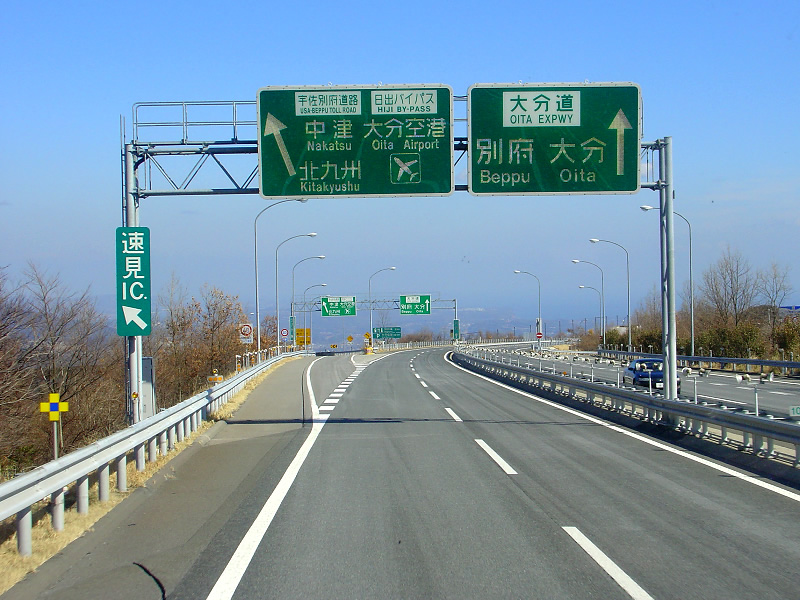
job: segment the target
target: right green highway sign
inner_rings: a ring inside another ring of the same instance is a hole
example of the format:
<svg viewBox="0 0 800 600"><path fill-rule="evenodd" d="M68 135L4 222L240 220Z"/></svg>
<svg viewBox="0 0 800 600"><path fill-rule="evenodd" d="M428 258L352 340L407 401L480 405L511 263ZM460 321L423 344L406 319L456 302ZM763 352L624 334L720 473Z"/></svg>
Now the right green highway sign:
<svg viewBox="0 0 800 600"><path fill-rule="evenodd" d="M475 195L530 195L636 193L640 186L640 150L642 130L641 94L639 86L633 83L568 83L507 85L495 84L475 84L468 90L469 164L468 191Z"/></svg>

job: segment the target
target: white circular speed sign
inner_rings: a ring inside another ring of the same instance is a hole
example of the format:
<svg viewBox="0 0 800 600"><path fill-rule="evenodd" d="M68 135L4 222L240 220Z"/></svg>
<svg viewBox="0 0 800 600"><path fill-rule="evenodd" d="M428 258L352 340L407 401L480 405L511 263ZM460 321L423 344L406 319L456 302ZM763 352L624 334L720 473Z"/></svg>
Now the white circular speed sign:
<svg viewBox="0 0 800 600"><path fill-rule="evenodd" d="M289 333L288 329L284 329L286 328L280 330L282 331L280 332L282 337L286 337L290 334Z"/></svg>
<svg viewBox="0 0 800 600"><path fill-rule="evenodd" d="M252 325L248 324L242 324L240 327L240 335L244 337L249 337L252 335L253 329Z"/></svg>

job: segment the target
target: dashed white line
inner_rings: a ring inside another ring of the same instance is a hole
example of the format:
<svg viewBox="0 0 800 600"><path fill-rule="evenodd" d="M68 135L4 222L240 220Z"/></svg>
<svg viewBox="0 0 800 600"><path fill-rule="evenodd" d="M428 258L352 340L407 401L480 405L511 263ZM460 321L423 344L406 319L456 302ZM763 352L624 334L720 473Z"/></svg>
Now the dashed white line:
<svg viewBox="0 0 800 600"><path fill-rule="evenodd" d="M453 419L454 421L459 422L463 422L462 420L452 409L445 407L445 409L450 415Z"/></svg>
<svg viewBox="0 0 800 600"><path fill-rule="evenodd" d="M482 439L475 439L475 441L501 468L507 475L514 475L519 474Z"/></svg>
<svg viewBox="0 0 800 600"><path fill-rule="evenodd" d="M414 376L418 379L422 378L421 377L419 374L415 373L414 372Z"/></svg>
<svg viewBox="0 0 800 600"><path fill-rule="evenodd" d="M428 386L424 381L420 380L420 384L424 387L427 388Z"/></svg>
<svg viewBox="0 0 800 600"><path fill-rule="evenodd" d="M612 577L615 581L629 596L635 600L653 600L653 598L642 588L579 530L575 527L563 527L563 529L608 575Z"/></svg>
<svg viewBox="0 0 800 600"><path fill-rule="evenodd" d="M441 400L441 398L434 392L429 390L429 394L435 399L437 400Z"/></svg>
<svg viewBox="0 0 800 600"><path fill-rule="evenodd" d="M324 404L338 404L339 400L340 399L331 398L329 398L324 401Z"/></svg>

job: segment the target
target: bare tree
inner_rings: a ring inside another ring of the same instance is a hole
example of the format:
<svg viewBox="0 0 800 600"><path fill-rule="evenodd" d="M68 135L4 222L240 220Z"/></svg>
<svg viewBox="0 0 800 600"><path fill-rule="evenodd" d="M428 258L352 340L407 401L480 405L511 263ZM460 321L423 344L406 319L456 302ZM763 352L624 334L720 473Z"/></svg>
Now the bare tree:
<svg viewBox="0 0 800 600"><path fill-rule="evenodd" d="M759 277L753 270L749 262L743 257L739 251L734 251L728 246L720 259L703 273L701 286L702 300L710 306L718 325L725 326L737 326L754 303L759 291Z"/></svg>
<svg viewBox="0 0 800 600"><path fill-rule="evenodd" d="M792 293L793 289L789 280L789 266L782 267L775 262L772 262L769 268L759 273L758 282L758 289L762 298L769 309L770 341L774 344L775 340L775 334L779 318L779 308L788 295Z"/></svg>

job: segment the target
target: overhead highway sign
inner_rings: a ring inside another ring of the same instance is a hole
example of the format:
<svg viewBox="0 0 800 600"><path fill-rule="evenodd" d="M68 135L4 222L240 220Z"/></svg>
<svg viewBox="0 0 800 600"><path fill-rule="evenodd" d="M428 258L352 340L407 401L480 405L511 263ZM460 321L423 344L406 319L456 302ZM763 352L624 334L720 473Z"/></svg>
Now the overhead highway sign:
<svg viewBox="0 0 800 600"><path fill-rule="evenodd" d="M509 85L493 84L474 84L468 91L469 166L468 189L474 195L499 195L636 193L640 187L641 97L638 85L631 83L596 83L590 84L554 83Z"/></svg>
<svg viewBox="0 0 800 600"><path fill-rule="evenodd" d="M353 197L444 196L454 192L453 161L453 90L447 85L421 84L411 85L345 87L267 87L259 90L257 96L258 123L259 193L268 199L301 198Z"/></svg>

